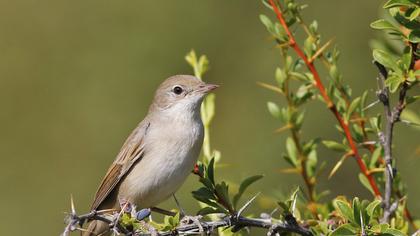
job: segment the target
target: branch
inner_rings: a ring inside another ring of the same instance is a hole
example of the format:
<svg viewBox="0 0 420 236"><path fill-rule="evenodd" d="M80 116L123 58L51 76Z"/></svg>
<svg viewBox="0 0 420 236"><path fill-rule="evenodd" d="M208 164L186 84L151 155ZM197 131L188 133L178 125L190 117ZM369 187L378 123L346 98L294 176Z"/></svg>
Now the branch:
<svg viewBox="0 0 420 236"><path fill-rule="evenodd" d="M298 225L294 217L290 222L282 223L273 223L271 219L250 218L239 216L240 217L230 216L222 219L218 221L214 221L200 222L201 226L194 223L180 226L171 232L161 232L157 235L164 236L171 235L200 234L204 232L208 235L213 231L218 228L223 227L233 227L232 231L236 232L243 228L247 227L251 227L268 229L268 235L274 235L277 233L282 233L289 232L296 233L303 236L311 236L313 235L310 230ZM204 231L200 231L200 227L202 230Z"/></svg>
<svg viewBox="0 0 420 236"><path fill-rule="evenodd" d="M401 114L405 108L405 99L407 91L410 87L408 83L404 82L401 87L399 93L398 104L392 109L390 102L390 93L388 87L384 84L389 74L383 65L376 61L373 63L378 67L379 73L378 77L381 88L377 93L378 99L383 103L386 120L385 131L379 134L380 141L384 149L385 173L385 188L383 204L384 212L383 218L381 220L382 223L388 223L392 214L393 214L395 210L391 202L392 192L393 194L392 184L395 170L392 166L393 159L392 154L392 142L394 126L400 119ZM417 47L417 44L409 44L413 49L412 61L410 67L412 69L416 60L416 56L414 52ZM409 212L407 208L405 212Z"/></svg>
<svg viewBox="0 0 420 236"><path fill-rule="evenodd" d="M102 215L103 213L92 211L90 213L78 216L72 214L69 223L66 227L64 232L62 235L66 236L72 231L83 229L76 227L76 225L83 225L83 223L92 220L99 220L110 224L110 229L126 235L136 236L137 235L155 235L160 236L183 235L203 235L201 234L209 235L218 228L225 227L233 227L231 231L236 232L246 227L262 228L268 230L268 235L275 235L278 233L282 233L289 232L298 234L304 236L311 236L313 235L310 230L298 224L295 218L291 215L286 215L284 223L273 219L254 218L250 218L234 215L230 215L215 221L192 221L181 225L171 230L158 232L157 231L151 232L134 232L130 231L118 222L115 223L117 215L113 215L110 217L106 217ZM193 216L191 218L198 218Z"/></svg>
<svg viewBox="0 0 420 236"><path fill-rule="evenodd" d="M352 154L356 160L359 167L362 173L367 177L368 181L374 192L375 196L381 196L379 189L372 175L368 170L359 153L356 145L352 137L348 123L344 121L343 117L341 116L332 100L328 95L317 70L313 63L304 53L297 43L287 24L279 6L275 4L274 0L269 0L271 6L276 14L277 18L287 34L289 39L289 45L298 55L302 59L313 76L315 81L315 85L319 91L322 97L326 103L329 110L333 113L344 132L348 143L352 151Z"/></svg>
<svg viewBox="0 0 420 236"><path fill-rule="evenodd" d="M392 147L393 128L395 123L390 104L389 91L388 87L385 85L385 81L388 77L388 73L386 69L383 65L376 61L373 63L378 67L379 73L378 79L379 79L381 90L377 92L378 99L381 101L384 106L384 111L386 119L385 131L380 133L379 136L380 141L384 149L385 171L385 189L383 203L384 207L384 214L381 220L382 223L387 223L393 213L391 209L392 181L394 176L392 166Z"/></svg>

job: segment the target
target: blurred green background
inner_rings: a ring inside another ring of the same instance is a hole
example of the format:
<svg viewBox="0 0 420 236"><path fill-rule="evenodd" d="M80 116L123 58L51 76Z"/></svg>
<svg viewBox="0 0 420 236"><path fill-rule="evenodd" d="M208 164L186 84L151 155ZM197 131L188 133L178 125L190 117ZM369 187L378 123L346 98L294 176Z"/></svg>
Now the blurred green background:
<svg viewBox="0 0 420 236"><path fill-rule="evenodd" d="M281 157L284 147L284 135L273 134L273 130L281 125L266 112L266 101L270 100L283 103L282 99L256 85L257 80L272 84L274 71L279 62L279 56L258 17L262 12L271 15L259 1L222 0L136 1L102 1L0 0L0 9L0 194L2 215L0 225L1 235L58 235L63 229L63 218L70 205L70 193L74 196L77 209L80 213L87 211L100 180L128 134L144 116L157 85L169 75L192 72L184 60L184 55L192 48L210 57L211 69L204 79L223 86L217 90L217 114L212 127L212 145L222 152L223 160L229 167L219 169L218 176L233 183L249 175L265 173L266 177L252 188L252 192L263 191L262 199L286 193L302 181L299 177L279 173L279 168L287 166ZM368 24L377 18L382 1L342 1L312 0L304 15L307 20L317 19L325 40L334 37L342 52L339 68L356 96L369 87L372 101L374 97L376 71L373 65L368 41L377 36ZM395 141L395 156L399 159L398 167L409 187L409 198L413 200L420 196L419 179L416 170L420 164L418 131L398 123ZM339 137L331 124L336 122L323 104L314 101L308 106L303 138L320 137L334 140ZM330 187L337 194L370 196L357 180L357 168L353 160L348 160L333 179L329 180L324 176L320 188ZM197 205L189 193L198 185L192 176L177 195L188 211L195 212ZM336 154L321 148L319 156L331 164L340 159ZM410 207L416 216L420 215L420 204L411 200ZM161 206L168 208L175 207L172 199ZM260 200L258 209L272 206Z"/></svg>

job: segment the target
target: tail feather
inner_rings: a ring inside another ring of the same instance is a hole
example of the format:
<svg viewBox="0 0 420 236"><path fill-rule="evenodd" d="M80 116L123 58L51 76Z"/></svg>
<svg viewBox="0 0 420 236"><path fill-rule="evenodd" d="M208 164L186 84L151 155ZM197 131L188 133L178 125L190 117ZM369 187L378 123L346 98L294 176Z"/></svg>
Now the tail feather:
<svg viewBox="0 0 420 236"><path fill-rule="evenodd" d="M106 236L110 235L110 229L108 224L102 221L96 220L92 221L91 221L85 231L82 232L81 236Z"/></svg>

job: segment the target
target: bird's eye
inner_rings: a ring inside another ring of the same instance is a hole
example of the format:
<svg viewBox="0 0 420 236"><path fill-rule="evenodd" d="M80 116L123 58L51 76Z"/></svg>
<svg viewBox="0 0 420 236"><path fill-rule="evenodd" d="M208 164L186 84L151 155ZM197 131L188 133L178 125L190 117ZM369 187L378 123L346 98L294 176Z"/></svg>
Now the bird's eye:
<svg viewBox="0 0 420 236"><path fill-rule="evenodd" d="M180 95L183 91L182 87L178 86L176 86L173 88L173 92L178 95Z"/></svg>

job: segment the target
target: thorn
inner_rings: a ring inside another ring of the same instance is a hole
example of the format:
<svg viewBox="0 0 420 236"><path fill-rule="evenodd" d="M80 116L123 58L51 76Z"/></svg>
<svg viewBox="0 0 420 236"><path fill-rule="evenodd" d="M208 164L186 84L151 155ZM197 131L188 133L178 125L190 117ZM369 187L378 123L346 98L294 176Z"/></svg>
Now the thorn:
<svg viewBox="0 0 420 236"><path fill-rule="evenodd" d="M308 63L311 63L326 50L333 41L335 39L331 39L321 47L308 61L310 62Z"/></svg>
<svg viewBox="0 0 420 236"><path fill-rule="evenodd" d="M275 130L274 129L274 133L280 133L289 129L292 128L292 125L288 124L286 125Z"/></svg>
<svg viewBox="0 0 420 236"><path fill-rule="evenodd" d="M400 119L401 122L408 125L419 126L420 126L420 124L416 123L406 120Z"/></svg>
<svg viewBox="0 0 420 236"><path fill-rule="evenodd" d="M368 141L364 142L358 144L362 146L370 145L374 145L378 142L374 141Z"/></svg>
<svg viewBox="0 0 420 236"><path fill-rule="evenodd" d="M391 179L394 179L394 172L392 167L391 164L387 164L386 167L389 173L390 173Z"/></svg>
<svg viewBox="0 0 420 236"><path fill-rule="evenodd" d="M177 206L180 211L180 215L182 219L184 216L186 216L186 214L183 208L181 207L179 202L174 193L173 196L175 202Z"/></svg>
<svg viewBox="0 0 420 236"><path fill-rule="evenodd" d="M367 236L367 233L366 233L364 224L363 219L363 215L361 209L359 213L360 215L360 223L362 232L361 233L362 236Z"/></svg>
<svg viewBox="0 0 420 236"><path fill-rule="evenodd" d="M380 102L380 100L377 100L373 102L361 110L363 110L364 111L369 109L374 106Z"/></svg>
<svg viewBox="0 0 420 236"><path fill-rule="evenodd" d="M258 85L262 87L278 93L282 95L285 93L279 88L273 85L261 82L257 82Z"/></svg>
<svg viewBox="0 0 420 236"><path fill-rule="evenodd" d="M239 217L244 210L258 197L261 192L259 192L255 195L242 206L239 210L236 215Z"/></svg>
<svg viewBox="0 0 420 236"><path fill-rule="evenodd" d="M74 217L76 214L76 210L75 209L74 202L72 194L71 193L70 199L71 197L70 201L71 199L71 213Z"/></svg>

